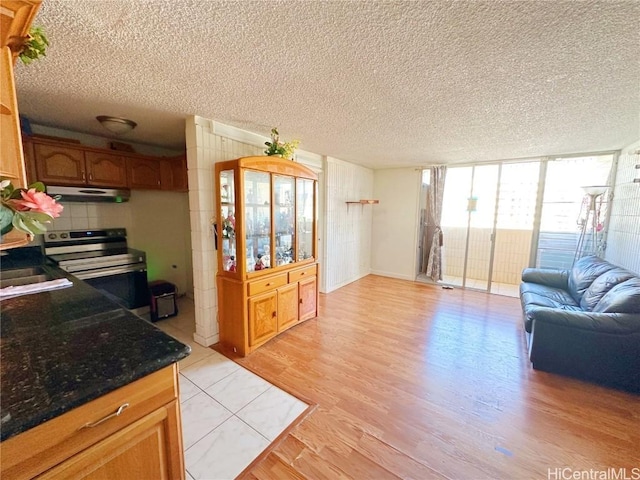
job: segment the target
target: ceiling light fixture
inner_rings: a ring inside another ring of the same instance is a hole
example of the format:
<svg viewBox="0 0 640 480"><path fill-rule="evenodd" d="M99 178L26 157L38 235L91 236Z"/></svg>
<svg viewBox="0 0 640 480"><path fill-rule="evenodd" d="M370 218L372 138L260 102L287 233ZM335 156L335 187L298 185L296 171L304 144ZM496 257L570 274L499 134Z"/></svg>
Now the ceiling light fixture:
<svg viewBox="0 0 640 480"><path fill-rule="evenodd" d="M127 133L134 129L138 124L130 120L118 117L106 116L101 115L96 117L103 127L116 135L119 135Z"/></svg>

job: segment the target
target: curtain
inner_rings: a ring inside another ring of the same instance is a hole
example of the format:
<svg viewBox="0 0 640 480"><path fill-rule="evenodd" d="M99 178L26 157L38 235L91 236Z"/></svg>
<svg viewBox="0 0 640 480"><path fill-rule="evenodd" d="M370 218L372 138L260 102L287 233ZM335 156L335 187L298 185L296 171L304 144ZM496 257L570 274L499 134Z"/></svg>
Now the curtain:
<svg viewBox="0 0 640 480"><path fill-rule="evenodd" d="M447 170L446 166L438 166L430 168L430 185L427 202L428 210L428 223L432 228L428 229L429 233L433 232L433 236L430 240L431 246L428 253L428 259L426 263L426 275L434 281L442 280L442 257L443 235L442 230L440 225L441 221L443 202L445 179Z"/></svg>

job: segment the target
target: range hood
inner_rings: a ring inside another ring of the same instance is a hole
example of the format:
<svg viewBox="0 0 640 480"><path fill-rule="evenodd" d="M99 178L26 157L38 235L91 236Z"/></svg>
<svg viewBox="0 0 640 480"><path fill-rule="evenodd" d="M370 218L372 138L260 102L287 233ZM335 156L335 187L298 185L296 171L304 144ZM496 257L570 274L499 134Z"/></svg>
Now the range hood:
<svg viewBox="0 0 640 480"><path fill-rule="evenodd" d="M60 196L60 202L105 202L120 203L129 201L130 197L130 189L114 189L94 187L78 187L56 186L47 186L47 194L54 197Z"/></svg>

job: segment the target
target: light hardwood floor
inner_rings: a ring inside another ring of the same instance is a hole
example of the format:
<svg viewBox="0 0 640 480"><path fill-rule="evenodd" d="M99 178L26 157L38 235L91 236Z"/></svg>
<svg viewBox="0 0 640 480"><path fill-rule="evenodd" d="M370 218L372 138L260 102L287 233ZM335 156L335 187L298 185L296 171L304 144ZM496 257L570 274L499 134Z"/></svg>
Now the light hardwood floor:
<svg viewBox="0 0 640 480"><path fill-rule="evenodd" d="M640 466L640 396L532 369L527 357L518 299L470 291L455 290L370 275L320 298L320 316L286 332L238 362L271 382L317 406L264 457L242 476L246 479L300 478L327 479L447 478L452 479L532 479L563 478L557 469L569 468L576 471L626 468L629 476Z"/></svg>

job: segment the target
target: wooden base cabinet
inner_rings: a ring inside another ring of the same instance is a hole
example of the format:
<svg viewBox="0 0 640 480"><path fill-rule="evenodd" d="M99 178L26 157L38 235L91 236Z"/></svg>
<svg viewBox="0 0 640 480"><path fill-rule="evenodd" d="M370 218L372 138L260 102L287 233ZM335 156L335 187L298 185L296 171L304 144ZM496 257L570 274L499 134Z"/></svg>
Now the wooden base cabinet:
<svg viewBox="0 0 640 480"><path fill-rule="evenodd" d="M146 479L184 479L184 460L178 392L177 366L174 364L123 387L5 441L0 444L2 459L0 476L3 480L20 479L93 479L100 480L125 478ZM121 409L121 415L113 414Z"/></svg>
<svg viewBox="0 0 640 480"><path fill-rule="evenodd" d="M218 259L218 319L221 343L240 355L245 356L275 336L300 322L317 316L317 202L317 176L312 170L295 162L275 157L262 157L257 156L216 163L216 183L217 201L216 244Z"/></svg>
<svg viewBox="0 0 640 480"><path fill-rule="evenodd" d="M317 317L317 263L293 270L286 275L273 275L262 277L256 281L251 281L243 284L218 277L219 303L219 318L221 342L238 354L245 356L272 338L303 321Z"/></svg>

